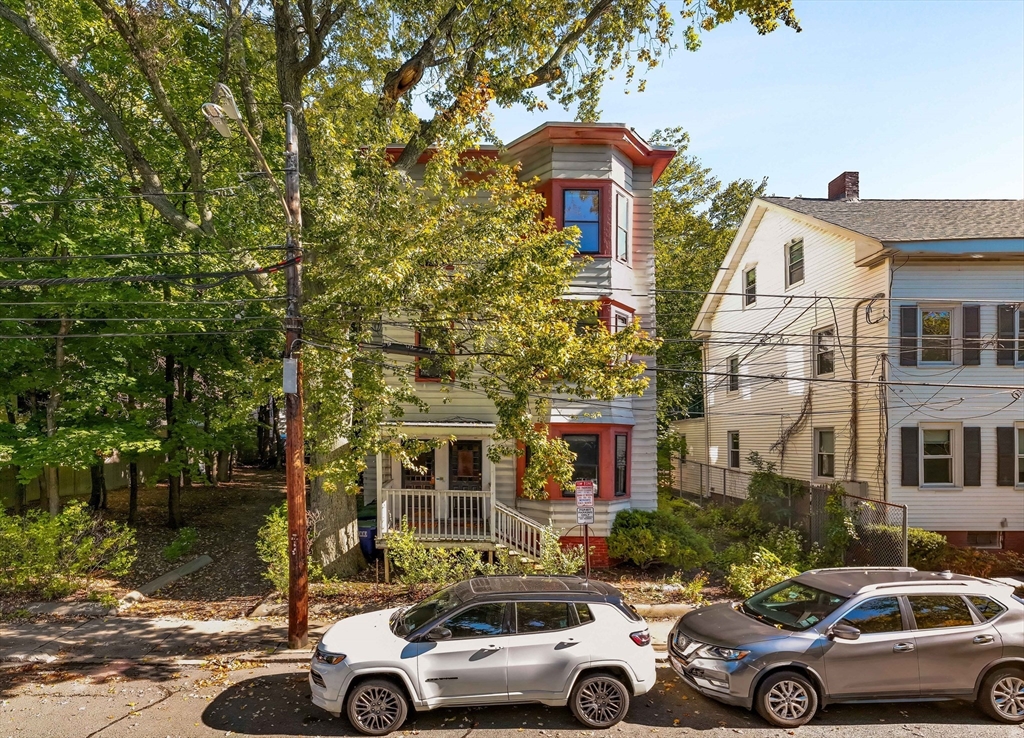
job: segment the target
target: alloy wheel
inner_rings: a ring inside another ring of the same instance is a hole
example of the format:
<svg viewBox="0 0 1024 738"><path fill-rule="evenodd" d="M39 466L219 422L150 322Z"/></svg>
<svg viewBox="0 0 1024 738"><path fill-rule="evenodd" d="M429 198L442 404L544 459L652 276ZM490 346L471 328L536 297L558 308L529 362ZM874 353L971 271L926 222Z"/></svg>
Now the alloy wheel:
<svg viewBox="0 0 1024 738"><path fill-rule="evenodd" d="M598 678L590 681L582 687L579 693L577 704L580 712L592 723L596 726L606 725L614 723L618 718L623 706L623 697L620 684L610 679Z"/></svg>
<svg viewBox="0 0 1024 738"><path fill-rule="evenodd" d="M1002 714L1011 719L1019 719L1024 716L1024 678L1008 675L997 681L992 688L992 700L996 709Z"/></svg>
<svg viewBox="0 0 1024 738"><path fill-rule="evenodd" d="M783 680L772 686L766 697L769 710L778 717L784 720L798 720L807 712L810 700L807 692L803 685L795 681Z"/></svg>
<svg viewBox="0 0 1024 738"><path fill-rule="evenodd" d="M353 713L356 719L362 726L374 732L385 731L394 726L398 719L401 712L398 695L386 688L373 686L366 689L356 697Z"/></svg>

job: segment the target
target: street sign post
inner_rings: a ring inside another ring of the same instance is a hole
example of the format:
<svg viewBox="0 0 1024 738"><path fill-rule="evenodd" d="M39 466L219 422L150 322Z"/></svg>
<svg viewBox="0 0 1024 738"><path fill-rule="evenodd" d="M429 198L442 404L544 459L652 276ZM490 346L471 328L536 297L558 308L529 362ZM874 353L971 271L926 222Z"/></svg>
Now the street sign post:
<svg viewBox="0 0 1024 738"><path fill-rule="evenodd" d="M578 526L583 524L585 557L585 577L589 580L590 566L589 525L595 523L595 514L594 503L596 486L594 480L576 480L575 485L576 517Z"/></svg>

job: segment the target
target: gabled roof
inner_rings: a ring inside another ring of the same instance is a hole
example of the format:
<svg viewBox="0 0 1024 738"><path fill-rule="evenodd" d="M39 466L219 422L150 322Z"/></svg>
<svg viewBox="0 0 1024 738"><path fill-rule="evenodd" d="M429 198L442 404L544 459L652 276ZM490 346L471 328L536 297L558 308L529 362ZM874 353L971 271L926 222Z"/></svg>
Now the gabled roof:
<svg viewBox="0 0 1024 738"><path fill-rule="evenodd" d="M868 199L836 200L805 198L764 197L765 201L869 237L884 243L970 239L1024 238L1024 200L874 200Z"/></svg>

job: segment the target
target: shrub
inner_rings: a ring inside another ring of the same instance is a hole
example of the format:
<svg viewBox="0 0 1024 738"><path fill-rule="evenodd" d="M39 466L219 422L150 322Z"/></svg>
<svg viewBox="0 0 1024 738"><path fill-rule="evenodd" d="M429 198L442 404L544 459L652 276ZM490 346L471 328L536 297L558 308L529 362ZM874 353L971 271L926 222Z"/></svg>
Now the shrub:
<svg viewBox="0 0 1024 738"><path fill-rule="evenodd" d="M540 566L544 574L553 575L574 575L585 567L586 555L583 546L579 545L575 546L563 547L559 541L559 537L552 527L548 525L542 534L542 545Z"/></svg>
<svg viewBox="0 0 1024 738"><path fill-rule="evenodd" d="M908 528L908 565L921 569L934 568L929 564L947 548L947 539L942 534L918 528Z"/></svg>
<svg viewBox="0 0 1024 738"><path fill-rule="evenodd" d="M479 551L464 547L447 548L443 547L427 547L415 539L414 531L408 523L404 518L400 529L387 531L385 538L388 555L397 572L399 581L408 585L415 585L427 583L444 584L469 578L482 570Z"/></svg>
<svg viewBox="0 0 1024 738"><path fill-rule="evenodd" d="M747 564L732 564L726 579L733 591L745 598L749 597L756 593L773 585L795 576L799 573L795 568L785 565L774 553L763 548L759 548L753 555L751 563Z"/></svg>
<svg viewBox="0 0 1024 738"><path fill-rule="evenodd" d="M174 540L166 547L162 551L163 556L168 562L173 562L190 553L198 538L198 532L193 526L180 529Z"/></svg>
<svg viewBox="0 0 1024 738"><path fill-rule="evenodd" d="M691 580L684 580L679 577L678 572L668 579L668 585L677 587L681 598L685 601L697 607L702 607L708 603L703 592L707 585L709 580L709 575L702 571L696 574Z"/></svg>
<svg viewBox="0 0 1024 738"><path fill-rule="evenodd" d="M711 559L712 553L708 540L698 533L679 517L663 510L654 511L628 510L618 513L608 540L609 556L630 562L645 570L655 563L665 563L681 569L689 569L701 566Z"/></svg>
<svg viewBox="0 0 1024 738"><path fill-rule="evenodd" d="M258 531L256 545L257 554L267 567L264 575L277 591L283 593L288 591L289 579L288 534L287 503L281 503L266 516L264 526ZM320 565L310 560L308 566L308 577L312 580L322 579L323 573ZM308 536L312 540L314 526L307 526Z"/></svg>
<svg viewBox="0 0 1024 738"><path fill-rule="evenodd" d="M1024 573L1024 557L1009 551L996 552L963 547L947 546L929 560L927 568L934 570L949 570L956 573L982 577L1017 575Z"/></svg>
<svg viewBox="0 0 1024 738"><path fill-rule="evenodd" d="M772 526L765 535L756 537L752 542L756 546L768 550L777 556L784 565L798 566L804 560L803 547L803 538L799 530L776 526Z"/></svg>
<svg viewBox="0 0 1024 738"><path fill-rule="evenodd" d="M134 531L122 524L92 515L82 502L71 502L56 517L33 509L23 516L9 516L0 508L0 594L15 593L33 593L49 598L64 596L80 588L86 580L101 572L120 577L129 571L135 559L136 541Z"/></svg>

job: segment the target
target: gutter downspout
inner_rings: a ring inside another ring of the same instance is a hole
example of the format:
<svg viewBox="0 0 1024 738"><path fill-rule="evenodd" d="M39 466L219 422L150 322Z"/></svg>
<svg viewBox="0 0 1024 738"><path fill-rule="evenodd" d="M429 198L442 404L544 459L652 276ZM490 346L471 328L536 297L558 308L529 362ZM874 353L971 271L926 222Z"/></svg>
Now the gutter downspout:
<svg viewBox="0 0 1024 738"><path fill-rule="evenodd" d="M859 414L858 370L858 319L861 308L865 305L885 297L885 292L878 292L873 296L859 300L853 308L852 323L851 374L851 408L850 421L851 425L850 436L850 451L847 477L852 481L856 481L858 456L859 434L858 424Z"/></svg>
<svg viewBox="0 0 1024 738"><path fill-rule="evenodd" d="M704 398L703 408L704 412L705 428L705 467L707 471L707 487L709 499L710 499L710 469L711 465L710 454L709 398L707 384L707 364L709 348L709 338L705 337L702 346L702 365L703 375L702 390Z"/></svg>

